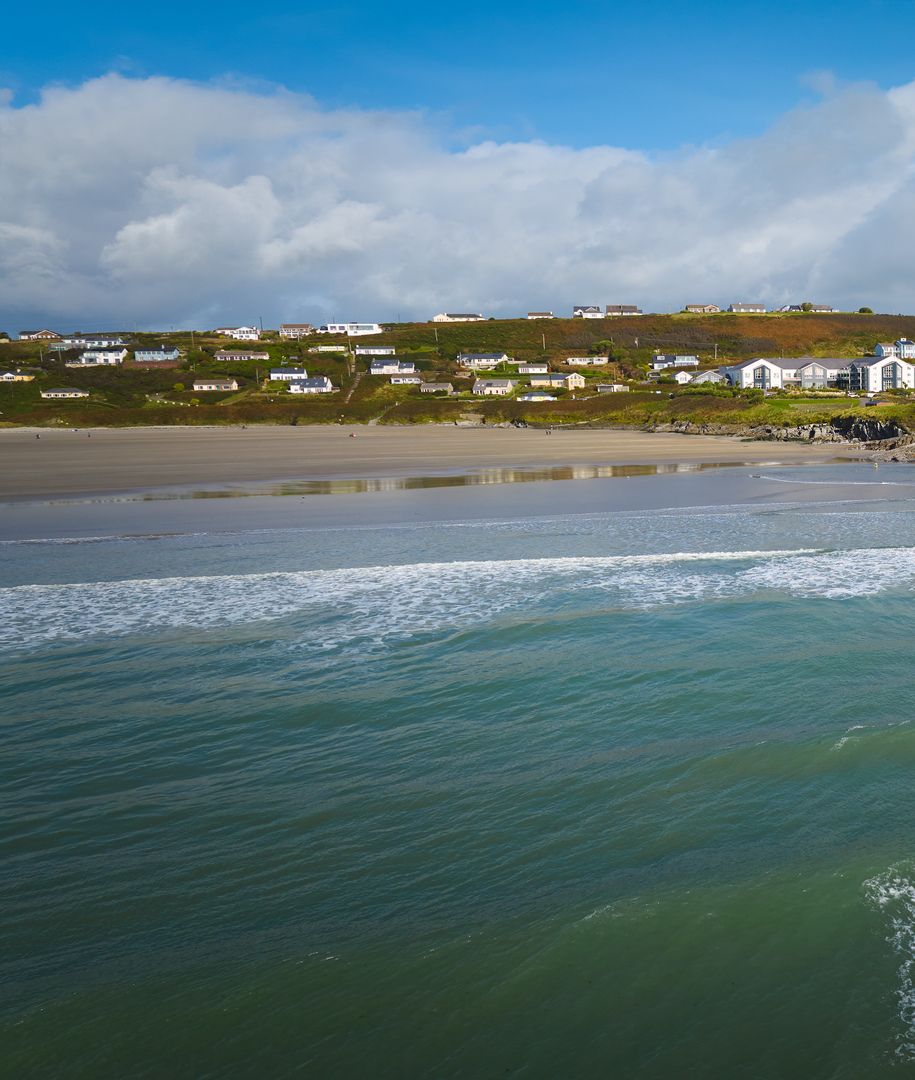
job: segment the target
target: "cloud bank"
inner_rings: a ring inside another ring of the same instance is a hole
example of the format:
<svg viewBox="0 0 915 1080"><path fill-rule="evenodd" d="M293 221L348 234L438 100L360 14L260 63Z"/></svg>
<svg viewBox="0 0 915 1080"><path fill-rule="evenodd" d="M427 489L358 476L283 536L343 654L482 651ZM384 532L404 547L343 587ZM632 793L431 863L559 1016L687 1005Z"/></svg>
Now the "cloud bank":
<svg viewBox="0 0 915 1080"><path fill-rule="evenodd" d="M73 88L49 87L36 104L18 107L0 94L0 325L13 330L35 322L70 328L105 323L127 328L202 326L263 318L264 322L426 318L445 308L505 316L543 308L565 313L573 303L638 303L646 310L676 310L686 302L815 301L893 311L915 310L910 266L915 234L915 82L886 92L865 85L832 91L815 106L793 111L760 137L661 157L607 145L580 149L534 142L455 144L456 135L425 114L323 109L307 96L157 78L131 79L110 75Z"/></svg>

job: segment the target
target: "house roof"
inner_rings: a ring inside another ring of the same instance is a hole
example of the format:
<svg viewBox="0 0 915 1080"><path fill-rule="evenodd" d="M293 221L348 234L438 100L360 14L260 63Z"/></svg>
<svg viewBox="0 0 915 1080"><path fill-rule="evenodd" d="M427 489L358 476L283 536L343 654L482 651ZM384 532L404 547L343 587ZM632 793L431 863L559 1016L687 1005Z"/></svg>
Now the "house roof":
<svg viewBox="0 0 915 1080"><path fill-rule="evenodd" d="M482 315L478 313L455 313L445 312L446 316L450 318L459 318L482 319Z"/></svg>
<svg viewBox="0 0 915 1080"><path fill-rule="evenodd" d="M479 379L475 381L475 386L476 384L491 386L504 386L509 387L514 385L513 381L509 379Z"/></svg>
<svg viewBox="0 0 915 1080"><path fill-rule="evenodd" d="M508 354L501 352L492 352L490 353L462 353L458 354L458 359L500 359Z"/></svg>
<svg viewBox="0 0 915 1080"><path fill-rule="evenodd" d="M809 357L787 358L758 357L743 361L739 363L724 366L734 369L742 369L762 361L782 369L792 370L815 364L829 368L840 369L849 367L852 361L842 358L825 358Z"/></svg>
<svg viewBox="0 0 915 1080"><path fill-rule="evenodd" d="M592 311L600 311L601 309L599 305L587 305L577 304L573 306L573 310Z"/></svg>

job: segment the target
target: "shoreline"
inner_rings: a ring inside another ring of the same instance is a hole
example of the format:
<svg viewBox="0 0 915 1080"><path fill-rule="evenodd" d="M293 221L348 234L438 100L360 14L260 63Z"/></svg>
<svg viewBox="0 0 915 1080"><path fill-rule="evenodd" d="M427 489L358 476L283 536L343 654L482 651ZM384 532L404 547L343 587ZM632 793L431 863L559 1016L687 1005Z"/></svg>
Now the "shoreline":
<svg viewBox="0 0 915 1080"><path fill-rule="evenodd" d="M269 484L345 483L417 480L415 487L442 478L472 477L466 482L496 484L528 479L579 479L612 474L614 469L663 469L690 471L718 466L798 465L870 459L869 452L851 443L810 443L749 440L739 436L652 432L636 429L554 429L551 436L541 429L441 425L404 428L347 425L294 427L253 425L245 428L216 426L174 428L0 429L0 502L42 499L67 499L117 495L214 493L245 494Z"/></svg>

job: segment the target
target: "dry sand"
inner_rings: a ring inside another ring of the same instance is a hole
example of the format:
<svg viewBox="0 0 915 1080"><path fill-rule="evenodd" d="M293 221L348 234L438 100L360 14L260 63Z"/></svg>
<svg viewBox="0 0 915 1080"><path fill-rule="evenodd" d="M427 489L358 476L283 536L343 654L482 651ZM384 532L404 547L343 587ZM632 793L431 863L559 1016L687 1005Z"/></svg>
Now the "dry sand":
<svg viewBox="0 0 915 1080"><path fill-rule="evenodd" d="M666 434L624 430L556 430L549 436L542 430L503 428L457 428L449 426L396 427L252 427L119 429L47 430L0 429L0 500L182 488L237 487L274 481L442 475L502 467L538 469L569 465L621 465L747 463L809 463L863 455L852 447L744 441L733 437Z"/></svg>

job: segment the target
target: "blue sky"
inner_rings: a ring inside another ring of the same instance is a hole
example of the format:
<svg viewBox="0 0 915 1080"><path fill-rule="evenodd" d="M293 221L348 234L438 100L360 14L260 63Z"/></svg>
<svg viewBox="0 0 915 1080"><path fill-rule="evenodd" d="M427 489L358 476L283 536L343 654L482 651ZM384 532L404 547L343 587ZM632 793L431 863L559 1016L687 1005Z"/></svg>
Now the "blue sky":
<svg viewBox="0 0 915 1080"><path fill-rule="evenodd" d="M841 82L871 80L884 88L909 81L915 68L910 41L915 22L912 0L856 0L756 3L592 3L537 0L430 5L398 0L382 3L177 2L55 3L10 5L5 10L0 82L13 90L15 103L33 100L40 87L55 80L71 84L114 70L132 76L165 75L201 80L229 78L248 84L276 84L315 96L323 105L430 110L441 115L453 138L540 139L579 147L604 143L656 151L756 135L794 104L815 98L808 76L827 70Z"/></svg>
<svg viewBox="0 0 915 1080"><path fill-rule="evenodd" d="M406 2L300 6L232 0L210 5L163 0L147 6L90 3L17 5L4 13L0 91L0 330L49 324L57 328L211 326L251 322L424 319L444 309L504 316L545 309L568 313L573 303L635 303L647 311L678 310L684 303L828 303L847 309L912 310L915 294L915 62L909 44L915 24L913 0L749 4L595 5L580 2L472 3L435 9Z"/></svg>

